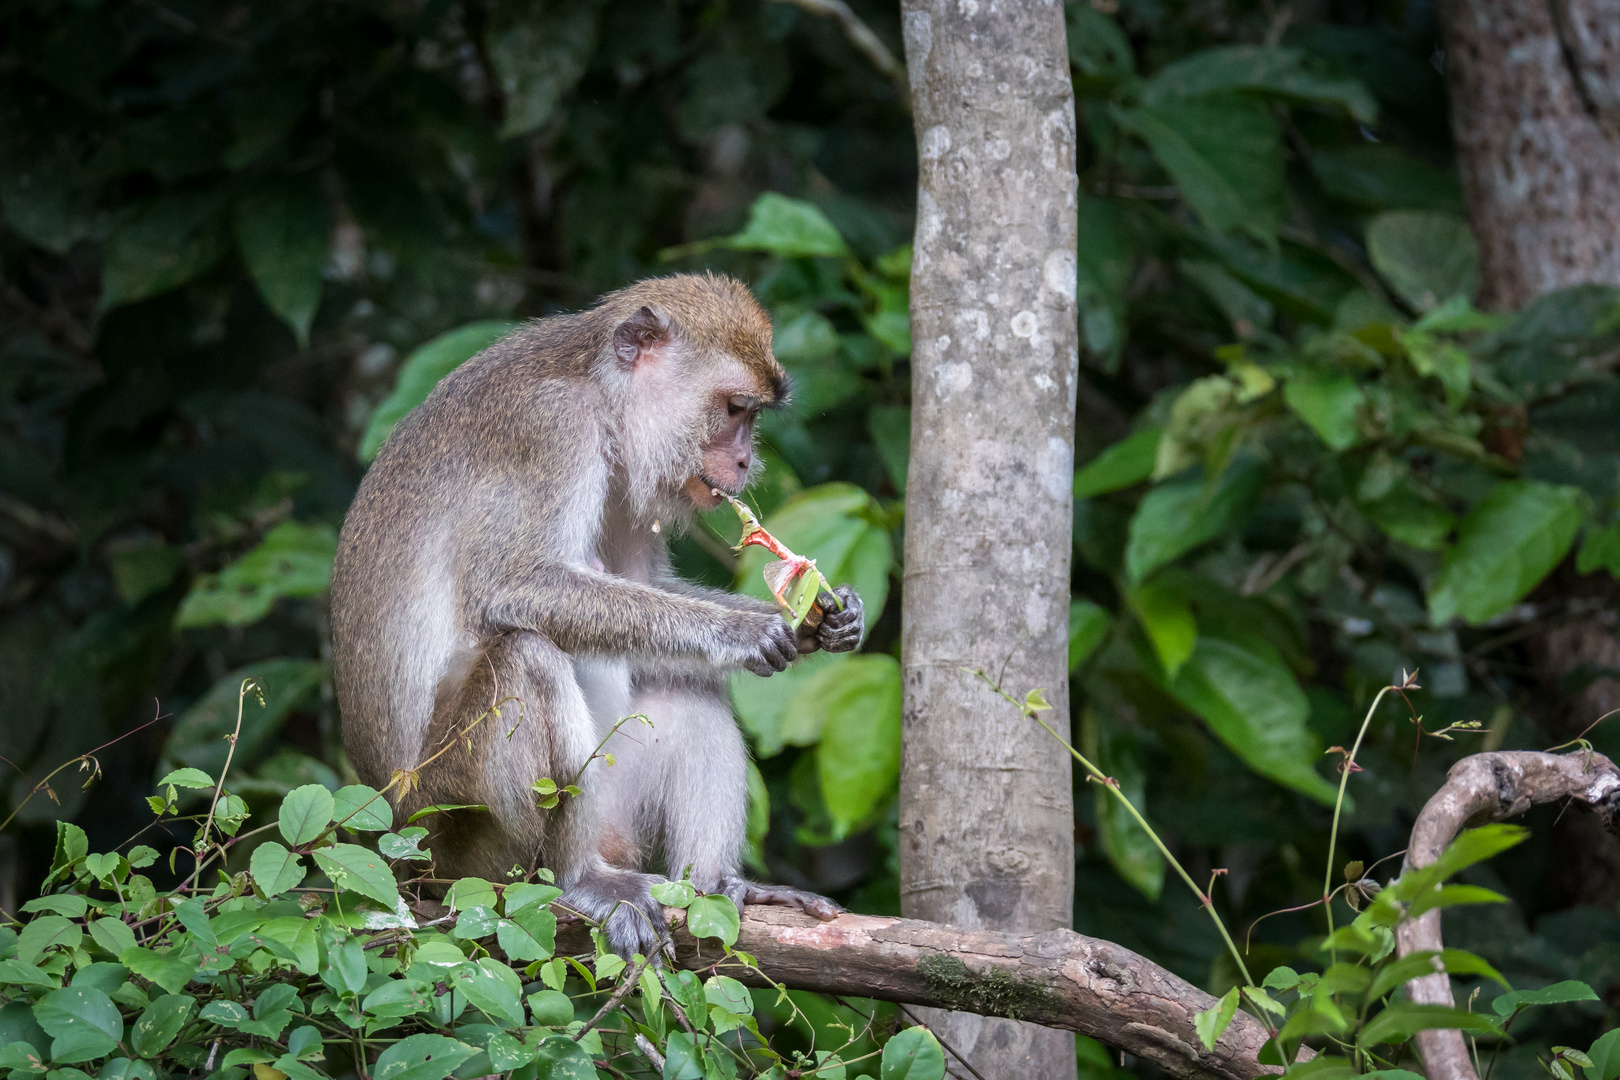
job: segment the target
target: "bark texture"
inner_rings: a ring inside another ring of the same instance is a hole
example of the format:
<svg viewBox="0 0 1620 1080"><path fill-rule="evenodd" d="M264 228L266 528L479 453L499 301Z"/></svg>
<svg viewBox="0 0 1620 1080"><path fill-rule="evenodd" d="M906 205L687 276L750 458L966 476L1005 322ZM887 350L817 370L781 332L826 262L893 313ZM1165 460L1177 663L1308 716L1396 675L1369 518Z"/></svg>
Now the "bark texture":
<svg viewBox="0 0 1620 1080"><path fill-rule="evenodd" d="M1520 814L1536 804L1570 798L1594 808L1611 834L1620 826L1620 770L1603 755L1581 751L1565 755L1534 752L1500 752L1471 755L1450 768L1446 783L1428 800L1413 827L1405 867L1416 869L1431 865L1461 829ZM1455 1030L1428 1030L1415 1036L1428 1080L1478 1080L1462 1033ZM1402 957L1417 951L1442 949L1441 910L1435 909L1396 927L1397 950ZM1406 992L1413 1002L1454 1006L1448 975L1440 973L1409 981Z"/></svg>
<svg viewBox="0 0 1620 1080"><path fill-rule="evenodd" d="M902 911L908 916L967 928L1035 932L1068 928L1072 922L1073 824L1069 757L1044 733L962 668L1002 671L1009 693L1045 688L1058 731L1068 726L1066 638L1070 578L1072 472L1077 369L1075 112L1059 1L1001 4L983 0L904 0L902 12L920 169L911 299L913 404L903 612L904 726L900 810ZM1074 1076L1073 1040L1062 1033L964 1014L942 1014L929 1020L987 1079Z"/></svg>
<svg viewBox="0 0 1620 1080"><path fill-rule="evenodd" d="M751 954L764 975L793 988L1022 1019L1091 1035L1149 1062L1172 1077L1248 1080L1281 1070L1257 1064L1267 1034L1256 1020L1240 1011L1212 1051L1205 1051L1196 1034L1192 1018L1215 1003L1214 998L1159 966L1118 945L1060 929L1034 934L970 931L910 920L845 914L826 924L800 912L777 907L751 906L744 911L735 948ZM714 969L757 987L768 984L725 960L716 942L695 940L685 928L683 910L667 909L679 967L700 972ZM564 916L558 926L557 954L595 953L587 924ZM1023 1072L1025 1080L1044 1080L1055 1073ZM966 1075L948 1052L947 1065L958 1075ZM945 1030L945 1037L956 1050L964 1051Z"/></svg>
<svg viewBox="0 0 1620 1080"><path fill-rule="evenodd" d="M1620 0L1442 0L1440 7L1455 140L1470 219L1481 248L1484 305L1502 308L1518 307L1544 292L1580 282L1620 283Z"/></svg>

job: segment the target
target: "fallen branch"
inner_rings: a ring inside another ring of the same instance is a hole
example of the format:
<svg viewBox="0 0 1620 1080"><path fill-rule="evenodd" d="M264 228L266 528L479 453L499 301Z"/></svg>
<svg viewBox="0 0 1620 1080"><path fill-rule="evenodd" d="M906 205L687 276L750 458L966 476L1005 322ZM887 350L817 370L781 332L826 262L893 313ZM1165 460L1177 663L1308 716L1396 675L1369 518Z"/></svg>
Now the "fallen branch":
<svg viewBox="0 0 1620 1080"><path fill-rule="evenodd" d="M1610 832L1620 836L1620 770L1605 756L1584 750L1564 755L1536 752L1493 752L1467 756L1451 768L1445 784L1427 801L1414 826L1406 859L1407 868L1418 869L1432 864L1462 828L1521 814L1534 805L1571 797L1596 809ZM1415 1037L1428 1080L1478 1080L1461 1031L1449 1029L1423 1030ZM1443 949L1439 908L1396 927L1398 954ZM1412 1002L1454 1006L1449 975L1438 973L1410 981L1406 989Z"/></svg>
<svg viewBox="0 0 1620 1080"><path fill-rule="evenodd" d="M765 976L790 988L855 996L1023 1020L1087 1034L1146 1061L1174 1077L1246 1080L1282 1070L1257 1063L1267 1032L1254 1018L1240 1012L1211 1052L1204 1049L1194 1030L1194 1015L1216 1003L1214 998L1172 973L1119 945L1064 930L1029 935L957 928L922 921L845 914L827 923L791 909L757 905L745 909L735 948L752 955ZM678 967L698 971L714 968L757 987L766 983L725 960L715 941L700 942L685 930L683 910L665 909L673 932ZM593 948L584 923L559 924L557 952L590 952Z"/></svg>

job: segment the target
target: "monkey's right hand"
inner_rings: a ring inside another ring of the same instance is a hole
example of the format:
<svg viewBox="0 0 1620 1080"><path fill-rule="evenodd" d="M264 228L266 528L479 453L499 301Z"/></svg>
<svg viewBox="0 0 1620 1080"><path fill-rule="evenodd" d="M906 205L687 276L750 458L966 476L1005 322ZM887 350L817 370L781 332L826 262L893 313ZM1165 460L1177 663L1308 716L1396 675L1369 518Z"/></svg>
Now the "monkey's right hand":
<svg viewBox="0 0 1620 1080"><path fill-rule="evenodd" d="M764 678L784 670L799 655L793 629L774 611L768 614L749 615L741 621L746 637L742 667Z"/></svg>
<svg viewBox="0 0 1620 1080"><path fill-rule="evenodd" d="M660 951L668 951L672 948L662 906L651 896L650 886L666 880L662 877L606 866L583 872L573 887L566 890L559 902L600 925L614 951L627 961L636 953L655 958Z"/></svg>

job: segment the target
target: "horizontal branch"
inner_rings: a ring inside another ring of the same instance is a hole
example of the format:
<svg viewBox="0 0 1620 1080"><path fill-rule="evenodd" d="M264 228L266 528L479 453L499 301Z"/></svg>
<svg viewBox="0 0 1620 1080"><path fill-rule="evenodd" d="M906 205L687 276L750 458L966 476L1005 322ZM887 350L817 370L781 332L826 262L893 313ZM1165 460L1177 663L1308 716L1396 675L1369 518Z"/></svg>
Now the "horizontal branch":
<svg viewBox="0 0 1620 1080"><path fill-rule="evenodd" d="M1445 784L1428 800L1413 826L1405 867L1416 870L1433 864L1458 833L1466 827L1521 814L1534 805L1569 798L1597 809L1610 833L1620 832L1620 770L1605 756L1582 750L1564 755L1525 751L1480 753L1462 759L1449 770ZM1433 1029L1417 1033L1416 1042L1429 1080L1478 1080L1462 1032L1452 1029ZM1398 954L1442 950L1441 910L1436 908L1396 928ZM1449 975L1438 973L1409 981L1407 991L1412 1002L1454 1006Z"/></svg>
<svg viewBox="0 0 1620 1080"><path fill-rule="evenodd" d="M1212 1051L1205 1050L1195 1033L1193 1016L1215 1004L1215 999L1167 970L1118 945L1065 930L1026 935L959 928L913 920L845 914L828 923L787 908L754 905L744 911L735 948L753 955L762 973L789 988L862 997L1023 1020L1087 1034L1177 1077L1246 1080L1281 1070L1257 1063L1267 1033L1257 1021L1240 1011ZM665 909L672 927L678 967L701 972L723 962L723 954L714 941L700 942L685 930L683 910ZM558 926L558 952L589 952L592 946L585 926L575 920ZM726 964L718 970L755 986L766 985L757 976L745 977L736 964Z"/></svg>

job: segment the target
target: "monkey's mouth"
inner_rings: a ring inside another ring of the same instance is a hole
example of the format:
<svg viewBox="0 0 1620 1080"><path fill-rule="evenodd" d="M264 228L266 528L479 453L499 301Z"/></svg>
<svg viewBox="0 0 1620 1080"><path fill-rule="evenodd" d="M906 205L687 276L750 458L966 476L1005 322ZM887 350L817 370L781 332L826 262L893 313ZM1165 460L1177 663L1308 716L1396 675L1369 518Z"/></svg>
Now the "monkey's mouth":
<svg viewBox="0 0 1620 1080"><path fill-rule="evenodd" d="M718 482L708 475L700 472L697 477L704 487L705 491L718 491L733 495L739 495L743 489L743 484L733 488Z"/></svg>

